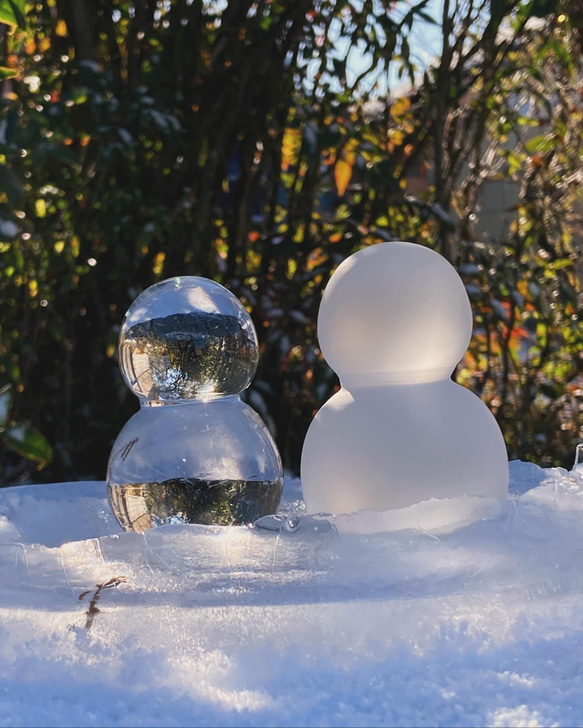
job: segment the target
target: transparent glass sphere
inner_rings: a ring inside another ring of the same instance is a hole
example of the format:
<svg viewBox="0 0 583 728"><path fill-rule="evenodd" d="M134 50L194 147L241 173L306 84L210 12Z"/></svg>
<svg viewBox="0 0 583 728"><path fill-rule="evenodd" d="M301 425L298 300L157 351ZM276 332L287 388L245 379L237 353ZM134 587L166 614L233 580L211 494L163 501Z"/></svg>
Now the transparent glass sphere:
<svg viewBox="0 0 583 728"><path fill-rule="evenodd" d="M277 510L283 486L282 466L275 444L261 418L236 395L184 404L142 408L128 421L116 440L110 456L107 479L110 505L123 530L141 532L164 524L187 523L228 525L250 523Z"/></svg>
<svg viewBox="0 0 583 728"><path fill-rule="evenodd" d="M182 523L226 525L250 523L277 510L283 486L282 465L275 443L259 416L238 397L249 384L257 368L258 354L257 338L250 316L239 300L220 284L201 277L176 277L161 282L147 289L132 303L123 321L119 344L120 366L125 381L140 400L142 407L123 428L114 445L109 460L107 479L110 504L117 519L124 530L141 532L163 524Z"/></svg>
<svg viewBox="0 0 583 728"><path fill-rule="evenodd" d="M138 296L129 308L122 324L119 342L119 355L121 372L129 388L142 400L169 402L194 399L206 396L239 394L250 384L256 370L258 359L258 347L256 333L249 314L240 301L222 285L203 277L185 276L167 279L150 287Z"/></svg>

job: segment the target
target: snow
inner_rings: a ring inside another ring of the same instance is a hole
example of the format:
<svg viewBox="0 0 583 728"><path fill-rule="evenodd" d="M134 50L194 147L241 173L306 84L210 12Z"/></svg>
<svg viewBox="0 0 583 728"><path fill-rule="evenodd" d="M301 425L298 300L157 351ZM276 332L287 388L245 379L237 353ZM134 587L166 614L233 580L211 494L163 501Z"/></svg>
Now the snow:
<svg viewBox="0 0 583 728"><path fill-rule="evenodd" d="M287 480L282 512L299 520L267 519L263 528L171 526L140 534L122 534L108 507L103 483L74 483L0 489L0 726L78 726L259 725L571 726L583 724L583 570L583 471L543 470L529 463L511 464L511 499L507 502L433 501L389 514L367 513L339 518L303 516L299 482Z"/></svg>

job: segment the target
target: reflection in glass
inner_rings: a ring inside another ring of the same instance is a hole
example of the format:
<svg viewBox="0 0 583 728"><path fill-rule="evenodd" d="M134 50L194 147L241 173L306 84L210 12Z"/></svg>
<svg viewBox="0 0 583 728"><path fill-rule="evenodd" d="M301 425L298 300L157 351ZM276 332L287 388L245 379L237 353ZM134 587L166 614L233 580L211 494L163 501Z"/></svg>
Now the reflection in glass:
<svg viewBox="0 0 583 728"><path fill-rule="evenodd" d="M142 532L154 527L168 524L191 523L210 525L242 525L252 523L259 518L276 510L281 496L282 485L280 480L269 482L234 480L213 481L181 478L158 483L118 485L109 484L110 503L119 522L126 531Z"/></svg>
<svg viewBox="0 0 583 728"><path fill-rule="evenodd" d="M231 293L215 282L196 277L181 277L164 281L149 288L136 299L126 314L120 336L120 366L126 382L143 405L121 431L111 452L108 468L108 492L112 509L124 530L142 532L156 526L175 523L191 523L224 525L249 523L277 510L283 485L282 467L275 443L259 416L238 398L239 393L249 385L257 365L258 351L256 335L249 314Z"/></svg>
<svg viewBox="0 0 583 728"><path fill-rule="evenodd" d="M249 385L257 367L258 353L256 334L249 315L239 300L220 284L200 277L181 277L167 280L150 287L139 296L130 307L122 325L119 344L120 365L125 382L140 399L164 401L190 400L202 395L226 395L240 393Z"/></svg>

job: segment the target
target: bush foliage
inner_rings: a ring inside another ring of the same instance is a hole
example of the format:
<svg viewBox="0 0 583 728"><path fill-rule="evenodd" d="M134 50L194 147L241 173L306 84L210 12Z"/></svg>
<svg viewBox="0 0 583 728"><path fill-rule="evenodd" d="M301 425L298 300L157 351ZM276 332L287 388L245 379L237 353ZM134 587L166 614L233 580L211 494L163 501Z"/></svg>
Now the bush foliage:
<svg viewBox="0 0 583 728"><path fill-rule="evenodd" d="M456 371L457 380L479 393L498 417L511 455L546 464L567 464L577 441L583 397L580 278L578 269L582 130L581 73L577 2L469 1L454 8L445 0L439 19L428 14L427 1L265 0L155 2L151 0L0 0L0 456L0 482L102 477L113 438L138 405L118 376L116 343L122 316L134 297L154 281L180 274L208 276L228 286L249 308L261 341L261 367L246 397L274 430L286 466L297 469L304 434L314 413L339 384L318 350L315 323L321 293L338 262L360 247L394 239L411 240L437 249L456 265L469 289L476 329L469 353ZM517 191L514 219L504 240L485 243L477 234L482 186L497 180L512 180ZM415 67L409 44L411 27L435 22L442 33L442 54L424 70ZM413 90L387 97L378 90L400 76ZM413 191L409 180L421 168L430 169L427 189ZM346 50L359 47L363 72L352 70Z"/></svg>

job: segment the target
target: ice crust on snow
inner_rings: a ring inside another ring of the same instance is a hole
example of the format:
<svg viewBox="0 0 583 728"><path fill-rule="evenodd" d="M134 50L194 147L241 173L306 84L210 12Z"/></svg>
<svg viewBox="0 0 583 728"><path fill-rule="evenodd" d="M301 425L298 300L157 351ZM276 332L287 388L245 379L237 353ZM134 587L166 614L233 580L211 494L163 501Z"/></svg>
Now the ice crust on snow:
<svg viewBox="0 0 583 728"><path fill-rule="evenodd" d="M304 515L299 481L287 480L281 516L260 528L169 526L142 534L122 534L108 507L104 483L75 483L0 489L0 726L245 725L514 725L580 725L583 721L583 599L583 471L543 470L530 463L511 462L511 499L505 503L453 498L453 502L431 501L398 511L337 517ZM117 583L100 589L91 619L88 615L99 584Z"/></svg>

